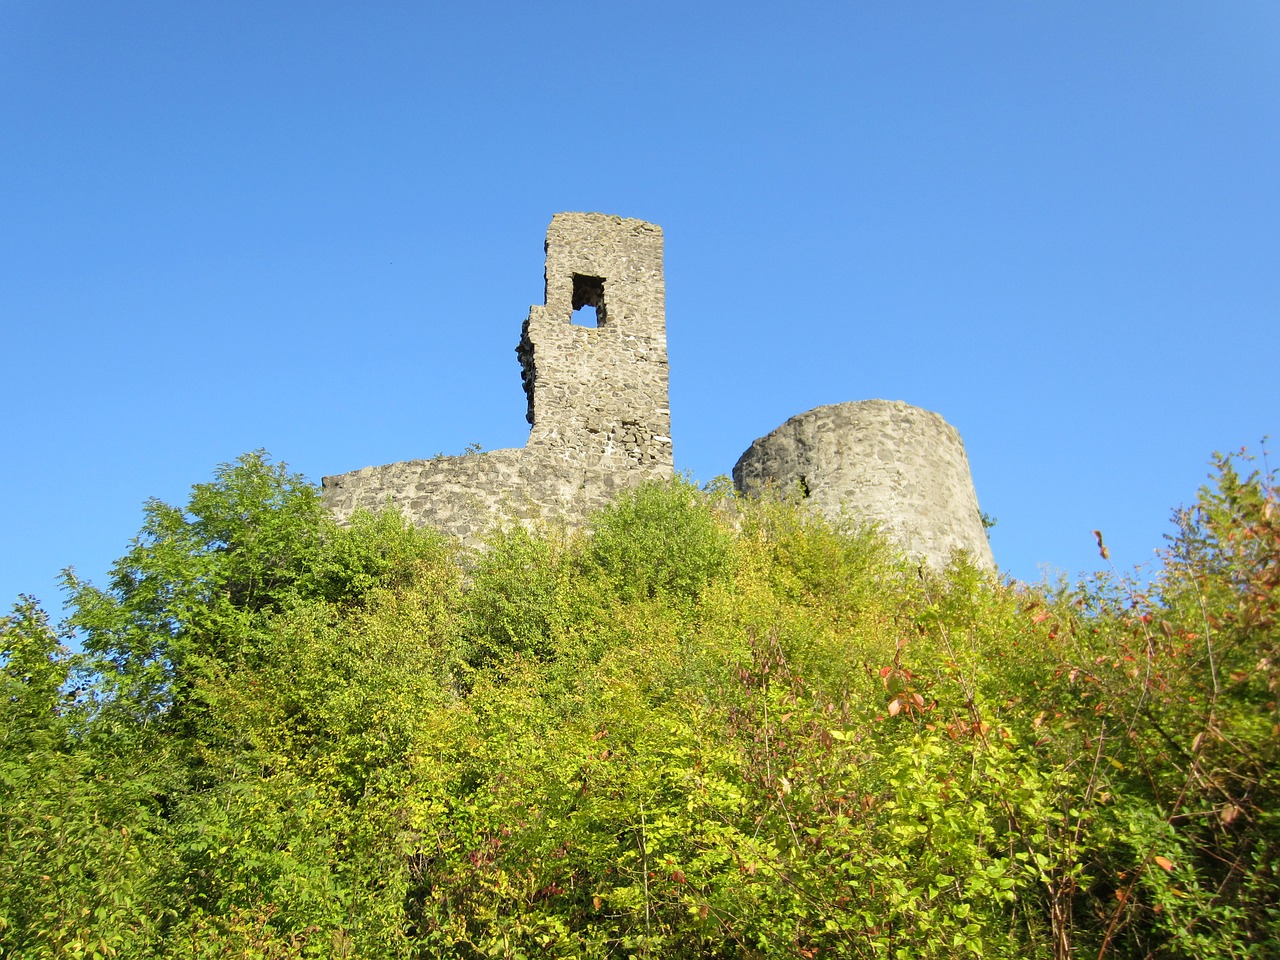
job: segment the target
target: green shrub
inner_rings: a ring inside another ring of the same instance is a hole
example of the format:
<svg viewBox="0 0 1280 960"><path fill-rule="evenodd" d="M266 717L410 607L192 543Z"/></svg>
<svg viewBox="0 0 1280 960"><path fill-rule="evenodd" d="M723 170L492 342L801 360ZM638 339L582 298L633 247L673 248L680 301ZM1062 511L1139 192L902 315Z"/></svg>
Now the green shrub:
<svg viewBox="0 0 1280 960"><path fill-rule="evenodd" d="M687 480L677 478L667 482L650 482L631 492L624 493L597 514L591 524L591 539L580 576L598 579L623 600L640 601L664 597L695 600L707 585L732 575L731 537L722 521L716 516L709 499Z"/></svg>
<svg viewBox="0 0 1280 960"><path fill-rule="evenodd" d="M39 608L22 603L0 628L0 954L41 957L837 957L1270 958L1280 937L1280 520L1274 478L1227 457L1180 524L1161 573L1147 585L1114 575L1054 589L1000 584L961 563L937 574L904 562L874 532L830 525L789 504L715 500L683 481L645 486L598 514L583 538L510 528L465 561L447 541L380 514L338 529L314 508L314 491L258 456L225 467L181 510L156 503L106 591L73 581L72 622L85 632L87 655L71 658Z"/></svg>

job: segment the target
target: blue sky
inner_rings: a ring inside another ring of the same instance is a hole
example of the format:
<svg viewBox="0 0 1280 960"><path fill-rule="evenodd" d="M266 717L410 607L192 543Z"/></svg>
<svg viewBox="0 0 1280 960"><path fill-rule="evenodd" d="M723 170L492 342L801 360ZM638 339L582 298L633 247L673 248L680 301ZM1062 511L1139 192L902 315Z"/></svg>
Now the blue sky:
<svg viewBox="0 0 1280 960"><path fill-rule="evenodd" d="M677 467L704 481L728 472L751 440L819 403L896 398L939 412L963 434L982 507L998 519L992 548L1007 574L1036 581L1047 567L1074 575L1101 566L1090 531L1101 527L1121 569L1151 560L1176 506L1192 500L1214 450L1253 446L1280 427L1280 176L1280 4L1260 2L1104 2L588 3L80 2L10 0L0 7L0 310L5 362L0 387L0 602L27 591L57 609L56 573L66 564L98 580L136 532L148 496L178 503L220 463L260 447L314 479L376 463L523 444L527 433L515 345L529 305L542 301L542 239L553 212L580 209L649 219L665 228L672 413Z"/></svg>

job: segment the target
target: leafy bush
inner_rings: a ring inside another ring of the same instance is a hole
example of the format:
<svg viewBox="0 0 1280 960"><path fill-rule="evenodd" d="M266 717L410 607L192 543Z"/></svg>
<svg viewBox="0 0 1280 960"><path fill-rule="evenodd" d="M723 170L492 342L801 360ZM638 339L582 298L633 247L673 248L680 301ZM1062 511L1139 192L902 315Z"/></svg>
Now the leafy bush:
<svg viewBox="0 0 1280 960"><path fill-rule="evenodd" d="M599 513L586 537L510 528L472 557L386 513L336 528L303 480L256 453L224 467L181 508L149 503L143 529L102 590L70 577L70 623L84 638L85 654L71 656L41 610L25 600L0 625L0 955L43 957L1054 957L1271 957L1280 938L1280 516L1273 474L1248 471L1243 456L1218 458L1215 481L1183 512L1160 575L1144 586L1114 575L1055 589L1000 583L961 563L938 575L903 562L874 532L828 525L789 504L721 500L680 481L643 487Z"/></svg>
<svg viewBox="0 0 1280 960"><path fill-rule="evenodd" d="M731 571L730 537L703 494L689 481L678 478L668 482L650 482L631 492L624 493L598 513L591 524L591 536L582 576L597 578L625 601L650 600L662 596L694 600L707 585L728 576Z"/></svg>
<svg viewBox="0 0 1280 960"><path fill-rule="evenodd" d="M494 531L489 537L471 572L471 585L464 603L467 621L465 648L467 660L474 666L501 662L519 653L545 658L552 655L553 639L565 616L564 599L572 573L567 564L570 546L549 536L535 535L521 525Z"/></svg>

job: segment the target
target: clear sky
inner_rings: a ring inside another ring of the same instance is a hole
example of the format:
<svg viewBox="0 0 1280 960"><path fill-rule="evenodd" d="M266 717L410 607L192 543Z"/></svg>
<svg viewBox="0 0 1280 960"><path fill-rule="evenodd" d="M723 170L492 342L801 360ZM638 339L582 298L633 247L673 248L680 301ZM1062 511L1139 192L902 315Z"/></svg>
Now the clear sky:
<svg viewBox="0 0 1280 960"><path fill-rule="evenodd" d="M1175 507L1194 498L1213 451L1252 446L1280 428L1280 5L1273 1L867 2L489 3L8 0L0 5L0 437L0 604L28 591L57 610L56 574L65 564L98 581L138 529L147 497L178 503L220 463L259 447L311 477L443 452L522 446L528 431L515 347L529 304L541 303L544 230L555 211L598 211L654 221L664 227L675 463L701 482L727 473L752 440L814 405L870 398L900 399L941 413L964 437L981 506L998 519L992 548L1007 574L1036 581L1045 567L1075 575L1101 566L1090 530L1101 527L1121 569L1151 560Z"/></svg>

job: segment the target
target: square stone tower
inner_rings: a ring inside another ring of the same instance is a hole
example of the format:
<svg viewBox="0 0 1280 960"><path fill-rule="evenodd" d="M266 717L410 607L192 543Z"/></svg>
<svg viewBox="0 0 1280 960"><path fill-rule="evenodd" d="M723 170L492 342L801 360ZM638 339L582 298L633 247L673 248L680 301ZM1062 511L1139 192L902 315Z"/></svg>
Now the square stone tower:
<svg viewBox="0 0 1280 960"><path fill-rule="evenodd" d="M531 429L527 449L588 468L629 475L632 482L646 475L669 476L673 469L668 388L662 229L655 224L603 214L561 213L554 216L546 238L545 304L531 308L517 352L521 363Z"/></svg>

